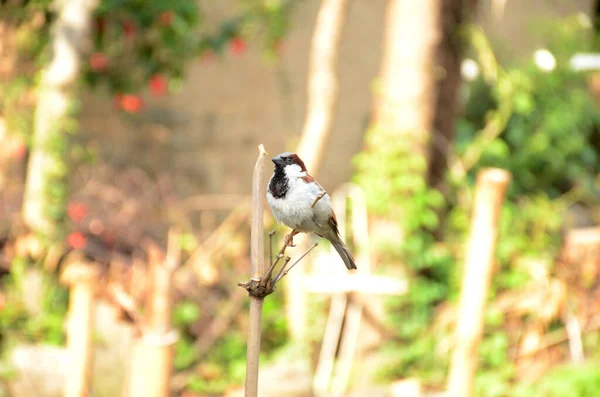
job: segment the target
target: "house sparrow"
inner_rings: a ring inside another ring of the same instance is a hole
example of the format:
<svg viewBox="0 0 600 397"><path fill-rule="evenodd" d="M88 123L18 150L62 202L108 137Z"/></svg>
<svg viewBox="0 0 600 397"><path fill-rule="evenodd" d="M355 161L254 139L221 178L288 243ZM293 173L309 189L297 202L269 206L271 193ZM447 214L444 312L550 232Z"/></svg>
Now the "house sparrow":
<svg viewBox="0 0 600 397"><path fill-rule="evenodd" d="M286 239L287 244L292 246L294 235L303 232L312 232L330 241L333 246L339 254L348 269L357 269L355 262L351 254L339 235L336 218L328 194L307 172L304 162L294 153L285 152L271 159L275 165L274 172L269 182L267 192L267 199L272 212L277 221L293 229L291 234Z"/></svg>

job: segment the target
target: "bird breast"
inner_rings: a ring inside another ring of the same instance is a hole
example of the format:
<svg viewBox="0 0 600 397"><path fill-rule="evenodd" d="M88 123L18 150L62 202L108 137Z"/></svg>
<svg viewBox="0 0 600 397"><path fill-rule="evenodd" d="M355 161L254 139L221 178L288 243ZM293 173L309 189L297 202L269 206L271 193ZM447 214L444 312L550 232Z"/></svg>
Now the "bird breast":
<svg viewBox="0 0 600 397"><path fill-rule="evenodd" d="M273 213L277 221L301 232L317 232L328 224L331 213L331 205L329 197L327 194L318 201L312 209L311 206L315 199L323 190L318 184L305 182L301 177L289 177L289 190L284 198L275 198L271 193L267 192L267 199Z"/></svg>

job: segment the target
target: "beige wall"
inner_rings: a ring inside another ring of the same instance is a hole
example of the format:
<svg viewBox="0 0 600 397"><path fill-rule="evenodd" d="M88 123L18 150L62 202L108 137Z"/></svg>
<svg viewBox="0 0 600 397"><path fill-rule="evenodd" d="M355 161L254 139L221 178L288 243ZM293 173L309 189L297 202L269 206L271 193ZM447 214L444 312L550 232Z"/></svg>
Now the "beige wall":
<svg viewBox="0 0 600 397"><path fill-rule="evenodd" d="M250 189L250 177L258 143L262 142L271 154L294 149L301 129L305 110L307 65L311 35L319 4L318 0L304 0L299 2L292 24L293 28L286 42L280 65L269 65L264 63L257 48L251 44L248 52L237 57L231 55L208 62L199 60L190 65L186 81L181 92L159 101L149 99L148 111L133 120L127 120L112 112L110 106L97 99L89 99L84 118L84 137L95 145L102 156L123 167L129 164L142 166L153 174L166 173L176 175L176 194L181 197L207 192L247 193ZM340 59L340 95L329 152L319 179L330 190L351 177L351 157L361 149L364 129L370 107L372 83L378 72L386 0L353 0L344 33ZM538 39L530 34L531 24L536 18L591 10L591 0L507 0L501 19L492 16L492 0L481 0L480 17L500 53L501 59L508 61L531 52ZM237 0L204 1L202 5L206 12L206 21L219 20L232 13Z"/></svg>
<svg viewBox="0 0 600 397"><path fill-rule="evenodd" d="M594 6L594 0L480 0L480 5L478 18L493 43L498 59L503 62L509 62L522 57L529 57L536 47L545 45L543 36L535 32L536 25L546 23L556 17L566 16L580 13L591 16Z"/></svg>

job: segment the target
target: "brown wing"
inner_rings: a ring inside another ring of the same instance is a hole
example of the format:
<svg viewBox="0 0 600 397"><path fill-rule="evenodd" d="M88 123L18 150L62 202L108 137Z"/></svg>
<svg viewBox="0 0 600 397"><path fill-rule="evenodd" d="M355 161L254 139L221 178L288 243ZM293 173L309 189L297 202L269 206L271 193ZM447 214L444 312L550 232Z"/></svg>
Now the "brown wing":
<svg viewBox="0 0 600 397"><path fill-rule="evenodd" d="M299 177L307 183L311 183L316 181L315 180L312 176L307 173L305 176Z"/></svg>
<svg viewBox="0 0 600 397"><path fill-rule="evenodd" d="M329 220L329 224L338 236L339 235L338 226L338 225L335 213L332 208L331 215L331 216Z"/></svg>

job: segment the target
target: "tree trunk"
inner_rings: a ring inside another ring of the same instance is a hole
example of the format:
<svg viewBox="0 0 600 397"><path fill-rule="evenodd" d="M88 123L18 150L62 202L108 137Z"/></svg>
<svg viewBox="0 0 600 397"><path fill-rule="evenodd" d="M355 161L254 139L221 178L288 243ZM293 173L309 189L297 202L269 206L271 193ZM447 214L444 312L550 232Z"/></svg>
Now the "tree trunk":
<svg viewBox="0 0 600 397"><path fill-rule="evenodd" d="M308 82L308 94L307 113L299 146L297 151L312 175L317 174L330 133L338 97L338 88L337 67L342 30L348 9L349 0L323 0L319 11L311 44L311 49Z"/></svg>
<svg viewBox="0 0 600 397"><path fill-rule="evenodd" d="M432 140L429 151L428 181L430 186L439 187L443 182L444 174L447 168L448 156L453 140L454 122L458 107L458 101L457 96L461 81L460 67L464 46L464 41L460 31L462 25L475 11L477 0L446 0L441 3L441 14L440 23L441 35L437 51L437 65L442 74L437 80L435 93L436 93L434 117L432 129Z"/></svg>
<svg viewBox="0 0 600 397"><path fill-rule="evenodd" d="M35 115L33 140L28 167L23 205L23 215L25 223L33 230L45 234L50 234L56 230L57 221L64 213L67 192L66 185L66 166L64 159L66 152L69 109L80 70L80 53L88 40L91 16L99 0L56 0L58 16L54 26L52 42L52 60L43 73Z"/></svg>
<svg viewBox="0 0 600 397"><path fill-rule="evenodd" d="M342 31L348 8L349 0L323 0L319 11L311 44L310 65L308 80L308 96L307 113L299 146L297 151L311 174L317 175L330 133L338 97L337 67ZM295 271L290 273L285 284L286 300L286 314L290 335L296 340L303 340L305 335L307 312L307 305L306 292L300 287L305 267L304 262L300 262L296 267ZM305 245L297 249L301 252Z"/></svg>
<svg viewBox="0 0 600 397"><path fill-rule="evenodd" d="M386 15L386 28L384 40L384 52L380 77L380 88L374 99L374 126L394 135L401 135L403 139L409 140L416 153L427 155L427 146L434 119L435 89L435 53L440 37L440 24L441 0L389 0Z"/></svg>

